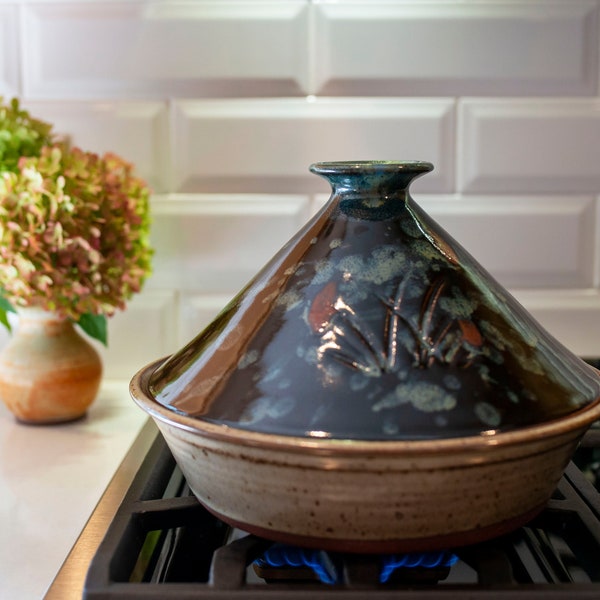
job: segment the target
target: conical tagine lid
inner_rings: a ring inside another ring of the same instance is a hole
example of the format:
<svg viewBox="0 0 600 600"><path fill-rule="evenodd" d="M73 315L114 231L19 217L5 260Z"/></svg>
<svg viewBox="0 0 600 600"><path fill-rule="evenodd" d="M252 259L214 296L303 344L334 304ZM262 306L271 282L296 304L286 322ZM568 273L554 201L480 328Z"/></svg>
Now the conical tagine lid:
<svg viewBox="0 0 600 600"><path fill-rule="evenodd" d="M158 368L150 379L150 392L159 403L179 413L231 427L276 434L346 439L383 440L447 438L510 430L557 419L595 403L600 396L599 374L552 338L466 251L416 205L407 191L412 179L433 169L428 162L346 162L314 164L310 170L328 179L334 191L327 205L281 250L202 333Z"/></svg>

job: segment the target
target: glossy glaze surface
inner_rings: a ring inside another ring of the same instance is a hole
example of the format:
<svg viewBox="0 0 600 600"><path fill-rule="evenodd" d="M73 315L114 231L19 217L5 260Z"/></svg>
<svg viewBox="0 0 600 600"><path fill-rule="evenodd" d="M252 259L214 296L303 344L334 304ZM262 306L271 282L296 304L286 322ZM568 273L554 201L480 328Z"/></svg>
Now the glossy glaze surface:
<svg viewBox="0 0 600 600"><path fill-rule="evenodd" d="M479 264L413 201L408 191L411 180L433 168L429 163L415 162L317 163L310 170L328 179L334 191L327 205L284 247L203 332L154 372L149 389L156 400L171 410L209 422L261 432L321 438L384 440L451 438L504 431L558 419L592 403L600 396L599 375L545 332L515 300Z"/></svg>

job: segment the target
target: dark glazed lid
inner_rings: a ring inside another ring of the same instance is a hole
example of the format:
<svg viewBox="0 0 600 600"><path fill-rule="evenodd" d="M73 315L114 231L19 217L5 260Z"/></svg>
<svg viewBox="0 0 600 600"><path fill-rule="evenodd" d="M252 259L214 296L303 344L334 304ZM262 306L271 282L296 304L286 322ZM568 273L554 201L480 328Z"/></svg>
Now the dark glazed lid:
<svg viewBox="0 0 600 600"><path fill-rule="evenodd" d="M152 373L150 393L161 404L178 413L232 427L284 435L367 440L436 439L505 431L558 419L590 405L600 397L599 374L553 339L466 251L416 205L408 193L410 181L433 169L428 162L319 162L310 169L330 181L334 193L325 207L290 240L204 331Z"/></svg>

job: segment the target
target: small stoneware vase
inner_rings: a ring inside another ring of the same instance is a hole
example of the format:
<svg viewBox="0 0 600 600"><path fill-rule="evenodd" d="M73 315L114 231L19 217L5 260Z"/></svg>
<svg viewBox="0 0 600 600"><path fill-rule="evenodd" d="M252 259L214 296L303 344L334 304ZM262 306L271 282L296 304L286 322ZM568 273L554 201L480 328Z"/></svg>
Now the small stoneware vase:
<svg viewBox="0 0 600 600"><path fill-rule="evenodd" d="M99 354L75 329L71 321L44 310L32 307L19 310L19 324L10 341L0 354L0 397L18 421L34 424L49 424L70 421L84 416L97 394L102 376L102 364Z"/></svg>

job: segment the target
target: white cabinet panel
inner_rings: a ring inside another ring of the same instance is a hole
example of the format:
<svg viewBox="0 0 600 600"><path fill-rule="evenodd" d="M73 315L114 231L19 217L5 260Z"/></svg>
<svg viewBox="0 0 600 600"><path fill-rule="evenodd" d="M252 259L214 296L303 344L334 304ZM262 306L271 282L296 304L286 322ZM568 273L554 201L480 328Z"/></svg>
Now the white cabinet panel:
<svg viewBox="0 0 600 600"><path fill-rule="evenodd" d="M502 1L478 2L435 1L429 2L355 2L326 0L316 4L314 93L327 94L416 95L449 94L466 95L483 94L506 95L535 94L591 95L596 92L598 31L596 2L589 0L529 2Z"/></svg>
<svg viewBox="0 0 600 600"><path fill-rule="evenodd" d="M154 289L178 289L184 291L199 291L203 293L233 294L240 290L258 271L300 228L308 219L309 197L299 196L264 196L248 194L243 196L227 195L171 196L153 200L152 209L153 220L152 237L155 254L153 262L154 274L148 285Z"/></svg>
<svg viewBox="0 0 600 600"><path fill-rule="evenodd" d="M596 215L594 198L585 196L480 196L474 197L454 195L448 196L412 193L415 202L469 252L485 268L506 287L538 288L543 287L585 287L596 285ZM311 210L315 212L327 201L327 195L316 195Z"/></svg>
<svg viewBox="0 0 600 600"><path fill-rule="evenodd" d="M435 171L416 182L415 189L434 192L452 191L454 164L454 101L447 99L385 99L355 98L351 99L309 98L303 100L287 98L209 101L181 101L174 104L173 131L173 157L176 191L229 192L291 192L328 191L328 184L307 171L312 162L334 160L427 160L434 163Z"/></svg>
<svg viewBox="0 0 600 600"><path fill-rule="evenodd" d="M20 78L19 75L20 55L18 43L18 10L17 5L4 5L0 4L0 96L4 96L5 101L11 97L19 95Z"/></svg>
<svg viewBox="0 0 600 600"><path fill-rule="evenodd" d="M29 34L25 58L25 89L28 96L38 98L104 98L133 96L156 97L223 95L300 94L306 75L306 39L307 6L306 2L220 2L199 0L168 2L82 2L36 3L25 7L25 27Z"/></svg>
<svg viewBox="0 0 600 600"><path fill-rule="evenodd" d="M113 152L121 156L127 161L134 164L136 172L145 179L156 193L164 192L168 186L169 152L168 113L166 103L152 102L98 102L76 101L25 102L31 114L54 124L54 130L59 134L68 136L72 144L96 153Z"/></svg>
<svg viewBox="0 0 600 600"><path fill-rule="evenodd" d="M211 323L214 319L227 305L235 294L183 294L181 298L179 335L181 348L199 334L205 327Z"/></svg>
<svg viewBox="0 0 600 600"><path fill-rule="evenodd" d="M524 197L464 197L446 198L422 197L416 199L419 204L490 272L506 287L585 287L593 285L595 254L595 207L593 197Z"/></svg>
<svg viewBox="0 0 600 600"><path fill-rule="evenodd" d="M600 155L600 102L596 100L554 100L534 99L522 100L466 99L460 103L458 127L458 189L463 192L532 193L596 193L600 186L600 171L598 159Z"/></svg>
<svg viewBox="0 0 600 600"><path fill-rule="evenodd" d="M577 355L589 358L595 358L600 356L600 294L598 290L586 289L588 290L566 290L532 291L520 290L514 291L514 295L551 334Z"/></svg>
<svg viewBox="0 0 600 600"><path fill-rule="evenodd" d="M141 368L147 364L171 353L178 349L177 328L177 296L175 292L159 290L146 290L129 301L126 310L117 313L109 319L108 348L94 342L102 357L105 379L129 380Z"/></svg>
<svg viewBox="0 0 600 600"><path fill-rule="evenodd" d="M553 290L529 290L511 289L512 293L517 299L540 323L546 329L568 348L577 355L590 358L600 356L600 292L593 289ZM183 345L195 337L205 326L209 324L220 311L230 301L230 296L208 295L183 297L180 345Z"/></svg>

